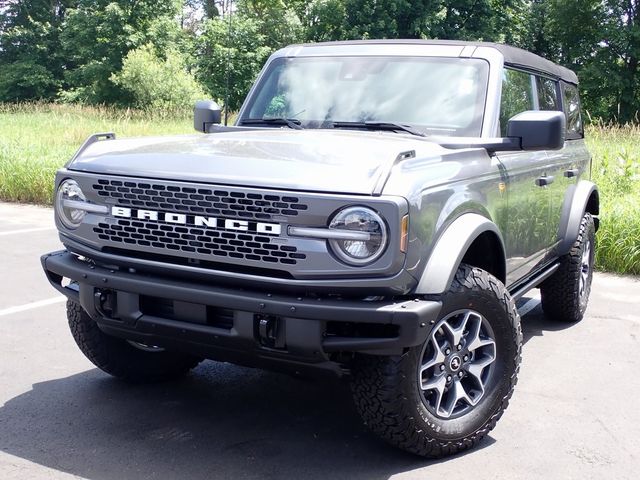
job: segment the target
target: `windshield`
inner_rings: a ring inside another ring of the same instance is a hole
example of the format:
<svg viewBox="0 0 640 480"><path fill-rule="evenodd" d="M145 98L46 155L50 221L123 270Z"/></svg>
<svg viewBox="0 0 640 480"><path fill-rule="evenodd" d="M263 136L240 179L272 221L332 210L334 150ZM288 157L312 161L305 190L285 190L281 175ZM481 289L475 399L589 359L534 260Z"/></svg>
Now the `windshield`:
<svg viewBox="0 0 640 480"><path fill-rule="evenodd" d="M280 58L273 61L250 98L239 124L246 120L275 118L296 119L303 128L334 128L337 122L342 128L345 122L385 122L410 125L427 134L459 136L480 136L486 95L489 66L486 61L479 59L424 57L394 57L306 57Z"/></svg>

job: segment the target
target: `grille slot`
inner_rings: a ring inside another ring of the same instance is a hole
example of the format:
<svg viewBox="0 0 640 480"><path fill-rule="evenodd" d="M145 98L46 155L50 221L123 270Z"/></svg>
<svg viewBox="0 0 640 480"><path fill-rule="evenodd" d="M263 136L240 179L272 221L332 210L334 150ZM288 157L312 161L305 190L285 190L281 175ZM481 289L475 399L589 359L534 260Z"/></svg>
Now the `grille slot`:
<svg viewBox="0 0 640 480"><path fill-rule="evenodd" d="M227 189L194 187L174 185L164 185L152 182L145 182L105 179L98 179L93 188L99 197L115 199L119 206L142 209L159 210L190 214L261 220L272 220L274 216L297 216L300 212L308 209L307 205L300 202L299 198L292 196L284 196L265 193L240 192Z"/></svg>
<svg viewBox="0 0 640 480"><path fill-rule="evenodd" d="M243 259L274 264L296 265L297 261L307 258L305 254L299 253L294 246L277 244L272 241L275 237L246 232L219 231L169 223L117 218L113 223L100 222L93 230L101 240L112 242L123 246L134 245L168 254L188 255L194 253L228 259Z"/></svg>
<svg viewBox="0 0 640 480"><path fill-rule="evenodd" d="M234 311L229 309L207 305L202 305L170 300L165 298L141 295L139 298L140 309L143 314L148 315L191 323L197 323L224 329L229 330L233 327L234 319Z"/></svg>

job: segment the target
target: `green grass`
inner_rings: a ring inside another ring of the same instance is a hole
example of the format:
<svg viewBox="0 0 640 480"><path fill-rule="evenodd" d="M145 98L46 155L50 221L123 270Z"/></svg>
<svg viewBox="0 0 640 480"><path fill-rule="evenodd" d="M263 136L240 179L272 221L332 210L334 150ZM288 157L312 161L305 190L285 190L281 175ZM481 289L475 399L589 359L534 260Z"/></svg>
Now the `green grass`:
<svg viewBox="0 0 640 480"><path fill-rule="evenodd" d="M175 112L171 114L150 116L146 113L132 110L117 110L109 108L46 104L0 105L0 199L4 200L42 204L50 204L52 199L53 177L55 171L67 161L90 134L98 132L114 132L120 137L157 135L193 132L192 119L188 113Z"/></svg>
<svg viewBox="0 0 640 480"><path fill-rule="evenodd" d="M598 246L596 264L599 269L619 273L640 274L640 126L613 127L609 126L591 126L587 132L587 143L593 156L593 179L599 186L601 199L600 226L598 233Z"/></svg>
<svg viewBox="0 0 640 480"><path fill-rule="evenodd" d="M42 204L51 204L54 172L70 158L79 146L91 133L113 131L120 137L189 133L193 131L190 112L178 112L152 115L139 111L51 104L0 105L0 199L4 200ZM640 274L640 126L613 127L598 125L587 128L587 143L594 157L593 176L601 191L601 225L598 235L598 248L597 265L599 269L620 273Z"/></svg>

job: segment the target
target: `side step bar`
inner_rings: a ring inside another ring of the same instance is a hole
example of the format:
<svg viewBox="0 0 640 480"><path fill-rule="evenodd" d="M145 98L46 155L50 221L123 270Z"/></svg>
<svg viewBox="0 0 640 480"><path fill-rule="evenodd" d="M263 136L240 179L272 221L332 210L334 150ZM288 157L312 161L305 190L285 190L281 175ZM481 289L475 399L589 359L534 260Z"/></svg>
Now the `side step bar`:
<svg viewBox="0 0 640 480"><path fill-rule="evenodd" d="M522 285L516 285L514 290L510 291L511 296L515 300L517 300L530 290L541 284L545 280L551 276L557 271L560 266L560 262L556 262L540 272L533 277L528 280Z"/></svg>

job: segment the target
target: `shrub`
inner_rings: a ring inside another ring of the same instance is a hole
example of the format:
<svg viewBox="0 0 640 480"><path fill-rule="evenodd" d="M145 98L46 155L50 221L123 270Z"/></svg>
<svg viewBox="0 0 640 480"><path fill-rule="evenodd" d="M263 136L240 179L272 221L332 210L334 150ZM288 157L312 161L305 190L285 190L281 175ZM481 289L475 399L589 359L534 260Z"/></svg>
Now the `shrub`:
<svg viewBox="0 0 640 480"><path fill-rule="evenodd" d="M130 51L124 59L122 71L111 76L111 81L131 94L134 104L137 108L160 110L179 110L191 108L196 100L203 99L206 95L193 76L187 72L180 56L175 50L168 51L164 60L156 56L151 45L147 45Z"/></svg>
<svg viewBox="0 0 640 480"><path fill-rule="evenodd" d="M59 86L57 81L49 70L43 66L28 60L29 61L19 61L9 65L4 66L0 71L0 102L13 101L26 98L33 99L49 98L53 95L53 91Z"/></svg>

